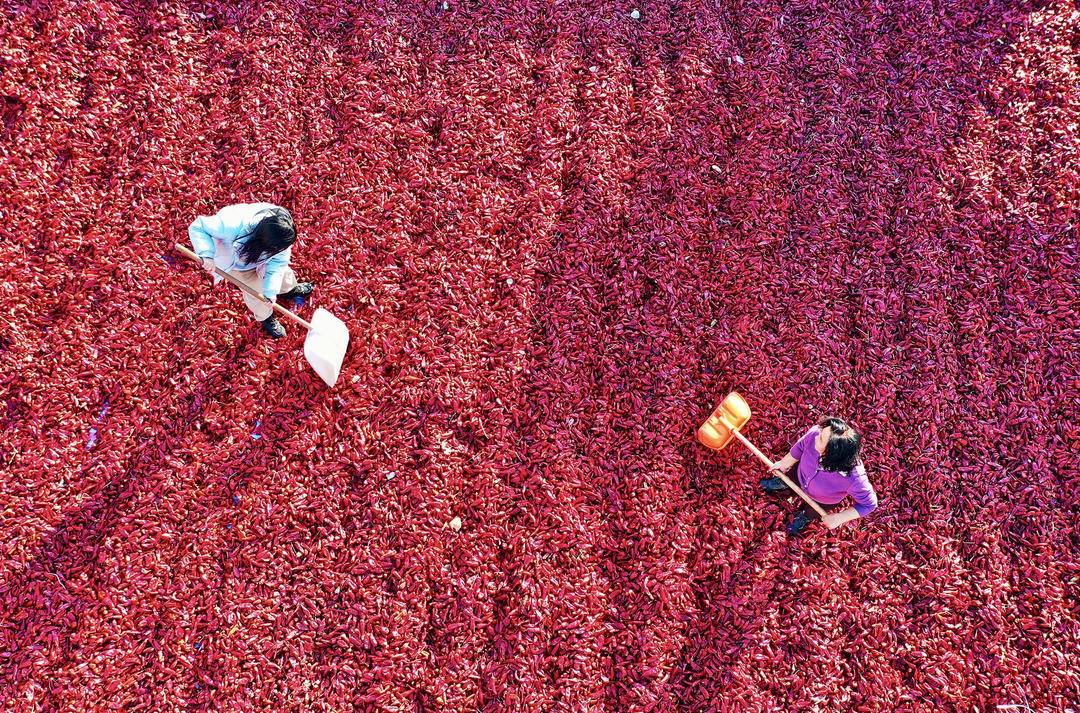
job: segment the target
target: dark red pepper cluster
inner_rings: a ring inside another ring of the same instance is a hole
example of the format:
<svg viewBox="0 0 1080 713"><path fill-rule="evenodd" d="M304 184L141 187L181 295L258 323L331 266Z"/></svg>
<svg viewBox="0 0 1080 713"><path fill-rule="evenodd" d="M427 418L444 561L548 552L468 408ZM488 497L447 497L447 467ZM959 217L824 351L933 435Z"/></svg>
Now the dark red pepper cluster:
<svg viewBox="0 0 1080 713"><path fill-rule="evenodd" d="M3 710L454 711L1066 711L1080 702L1080 415L1077 401L1080 29L1073 1L963 0L595 3L591 2L121 2L7 2L0 15L0 697ZM233 287L218 285L172 250L194 216L253 199L284 204L298 219L294 269L318 285L312 301L345 320L354 336L337 388L328 391L303 361L300 328L278 343L262 337ZM728 390L738 389L755 409L746 434L777 458L821 414L842 415L859 427L881 507L864 521L790 541L782 529L795 505L759 493L760 465L737 444L717 454L696 444L694 431Z"/></svg>

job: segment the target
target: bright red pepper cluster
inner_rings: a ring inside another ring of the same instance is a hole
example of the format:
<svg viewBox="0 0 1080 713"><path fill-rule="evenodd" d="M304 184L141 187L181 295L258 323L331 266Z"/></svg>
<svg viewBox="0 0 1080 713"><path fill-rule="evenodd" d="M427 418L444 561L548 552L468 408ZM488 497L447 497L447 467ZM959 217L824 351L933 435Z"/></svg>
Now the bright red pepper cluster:
<svg viewBox="0 0 1080 713"><path fill-rule="evenodd" d="M3 710L440 711L1064 711L1080 702L1080 403L1077 398L1080 162L1080 15L1071 1L956 0L599 3L595 2L123 2L7 2L0 14L0 699ZM313 302L347 321L353 340L337 389L327 390L302 359L300 327L279 343L262 337L231 286L217 286L171 248L195 216L254 199L290 208L301 231L293 267L318 285ZM782 530L796 504L760 493L761 466L738 443L717 454L696 444L693 431L732 388L755 409L745 434L777 458L821 414L846 416L865 434L865 461L882 503L868 519L791 541Z"/></svg>

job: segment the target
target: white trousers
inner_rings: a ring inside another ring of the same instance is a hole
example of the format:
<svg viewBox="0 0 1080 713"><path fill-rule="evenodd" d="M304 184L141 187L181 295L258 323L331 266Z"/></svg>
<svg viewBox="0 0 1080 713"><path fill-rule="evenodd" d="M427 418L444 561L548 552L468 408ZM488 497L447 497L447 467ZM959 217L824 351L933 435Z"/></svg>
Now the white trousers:
<svg viewBox="0 0 1080 713"><path fill-rule="evenodd" d="M267 302L251 296L244 292L243 296L244 302L256 320L261 322L273 314L274 310ZM242 271L230 271L229 275L239 280L252 289L259 293L263 291L263 278L257 269ZM281 293L287 293L296 286L297 282L291 267L286 267L283 274Z"/></svg>

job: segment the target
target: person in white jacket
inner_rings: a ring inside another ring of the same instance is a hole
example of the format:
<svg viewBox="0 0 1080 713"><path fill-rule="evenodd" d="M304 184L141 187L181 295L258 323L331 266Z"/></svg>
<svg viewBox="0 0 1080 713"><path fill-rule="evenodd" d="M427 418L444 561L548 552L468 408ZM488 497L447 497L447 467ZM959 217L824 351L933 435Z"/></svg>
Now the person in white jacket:
<svg viewBox="0 0 1080 713"><path fill-rule="evenodd" d="M268 335L277 340L287 333L274 314L272 304L279 297L293 299L310 295L315 285L309 282L298 283L290 267L291 247L296 241L295 225L291 214L285 209L269 203L227 205L212 216L200 216L189 225L188 233L195 253L201 258L205 269L213 273L215 267L230 274L261 294L262 300L244 293L245 304Z"/></svg>

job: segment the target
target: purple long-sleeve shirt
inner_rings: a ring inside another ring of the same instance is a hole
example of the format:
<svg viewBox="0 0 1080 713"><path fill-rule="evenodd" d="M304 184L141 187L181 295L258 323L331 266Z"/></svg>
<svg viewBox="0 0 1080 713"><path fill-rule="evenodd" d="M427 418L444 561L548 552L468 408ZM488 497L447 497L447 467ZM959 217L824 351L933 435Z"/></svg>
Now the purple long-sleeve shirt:
<svg viewBox="0 0 1080 713"><path fill-rule="evenodd" d="M820 466L820 456L815 447L815 441L821 429L815 425L792 446L790 453L798 462L798 476L799 484L811 498L823 504L837 504L849 495L854 499L856 511L862 518L877 507L878 501L875 491L868 479L863 464L859 463L848 473L824 470Z"/></svg>

